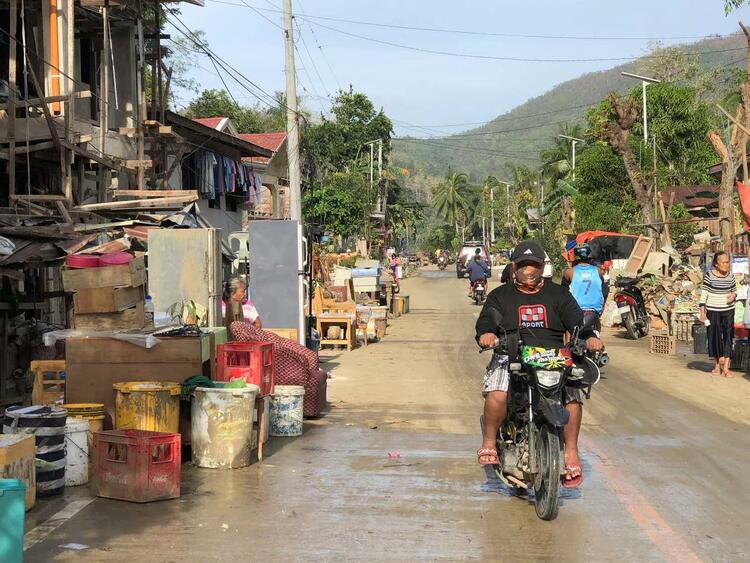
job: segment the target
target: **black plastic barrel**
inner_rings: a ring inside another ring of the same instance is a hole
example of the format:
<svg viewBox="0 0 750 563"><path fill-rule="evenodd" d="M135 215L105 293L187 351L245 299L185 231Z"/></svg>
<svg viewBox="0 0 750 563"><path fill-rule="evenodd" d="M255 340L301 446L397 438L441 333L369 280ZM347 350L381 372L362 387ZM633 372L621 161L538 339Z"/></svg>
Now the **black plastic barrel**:
<svg viewBox="0 0 750 563"><path fill-rule="evenodd" d="M708 354L707 331L707 327L702 323L692 325L692 334L694 346L694 354Z"/></svg>
<svg viewBox="0 0 750 563"><path fill-rule="evenodd" d="M36 488L38 497L50 496L60 493L64 490L66 457L65 444L65 429L67 410L61 407L49 406L31 406L29 407L10 407L6 409L3 424L3 433L8 434L23 433L35 435L37 465L36 470Z"/></svg>

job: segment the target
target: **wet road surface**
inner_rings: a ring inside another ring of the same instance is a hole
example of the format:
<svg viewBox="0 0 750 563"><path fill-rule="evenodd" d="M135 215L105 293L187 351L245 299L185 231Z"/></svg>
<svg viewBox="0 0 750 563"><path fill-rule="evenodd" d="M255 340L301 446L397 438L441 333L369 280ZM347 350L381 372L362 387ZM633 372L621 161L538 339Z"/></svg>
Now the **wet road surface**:
<svg viewBox="0 0 750 563"><path fill-rule="evenodd" d="M238 470L218 471L183 467L183 494L179 500L143 505L96 499L51 531L40 530L26 554L26 561L254 561L434 560L587 561L737 561L749 559L750 486L747 463L750 441L748 427L700 407L711 395L687 402L643 381L659 377L662 359L649 356L646 342L631 343L607 336L612 363L585 408L581 445L585 479L580 491L564 491L559 519L551 523L538 520L527 498L516 496L476 464L481 373L487 357L475 353L472 327L479 310L466 298L467 282L448 272L427 272L404 283L404 291L410 293L412 313L393 322L384 341L349 353L327 353L333 377L329 385L330 415L306 424L303 438L271 440L264 463ZM86 490L67 490L66 497L33 510L29 520L42 522L70 501L87 502ZM73 541L88 548L76 552L58 546Z"/></svg>

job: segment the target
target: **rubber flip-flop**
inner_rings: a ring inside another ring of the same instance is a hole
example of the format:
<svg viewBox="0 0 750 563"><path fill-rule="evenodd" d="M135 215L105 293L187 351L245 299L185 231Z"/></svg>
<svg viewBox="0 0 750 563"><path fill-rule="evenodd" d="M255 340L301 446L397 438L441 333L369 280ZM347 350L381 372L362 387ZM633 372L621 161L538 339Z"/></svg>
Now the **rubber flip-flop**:
<svg viewBox="0 0 750 563"><path fill-rule="evenodd" d="M477 451L478 463L481 465L495 465L499 464L499 460L497 450L493 448L481 448ZM494 461L485 462L481 461L481 457L489 457Z"/></svg>
<svg viewBox="0 0 750 563"><path fill-rule="evenodd" d="M562 483L563 487L568 488L577 488L581 486L583 479L583 469L581 465L567 465L566 468L568 472L572 469L579 469L580 473L576 477L569 479L567 475L562 479Z"/></svg>

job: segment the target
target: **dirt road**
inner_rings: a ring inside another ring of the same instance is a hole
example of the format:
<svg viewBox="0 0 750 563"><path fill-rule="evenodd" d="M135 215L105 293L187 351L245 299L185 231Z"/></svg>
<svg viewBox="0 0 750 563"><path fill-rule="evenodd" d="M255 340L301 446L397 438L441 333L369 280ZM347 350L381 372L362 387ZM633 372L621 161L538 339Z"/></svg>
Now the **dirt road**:
<svg viewBox="0 0 750 563"><path fill-rule="evenodd" d="M708 561L738 561L750 557L747 522L750 517L750 480L746 466L750 444L748 428L735 405L747 391L748 381L711 380L709 376L677 369L680 361L649 357L646 342L630 343L608 335L612 363L585 409L582 448L585 481L581 491L565 491L559 517L554 523L538 521L528 500L517 497L476 464L481 373L487 356L479 356L473 343L473 326L479 310L465 298L466 285L452 274L427 271L403 284L411 299L412 313L393 322L384 341L349 353L329 353L331 414L307 425L303 438L273 441L266 461L245 469L224 472L186 468L183 472L183 494L180 500L141 506L97 499L35 534L26 561L244 561L413 560ZM77 552L58 547L72 541L86 546ZM71 492L69 497L87 500L85 492Z"/></svg>

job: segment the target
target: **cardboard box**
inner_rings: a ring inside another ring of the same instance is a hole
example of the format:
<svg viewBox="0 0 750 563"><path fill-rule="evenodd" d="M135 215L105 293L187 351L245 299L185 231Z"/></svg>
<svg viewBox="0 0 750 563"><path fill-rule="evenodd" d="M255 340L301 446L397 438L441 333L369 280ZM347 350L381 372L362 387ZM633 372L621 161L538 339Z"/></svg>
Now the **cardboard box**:
<svg viewBox="0 0 750 563"><path fill-rule="evenodd" d="M0 439L0 478L12 478L22 480L27 486L25 502L26 511L30 509L35 505L36 495L35 436L28 434L1 434Z"/></svg>

